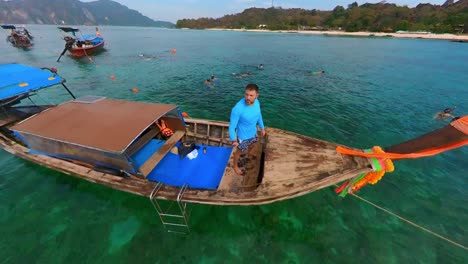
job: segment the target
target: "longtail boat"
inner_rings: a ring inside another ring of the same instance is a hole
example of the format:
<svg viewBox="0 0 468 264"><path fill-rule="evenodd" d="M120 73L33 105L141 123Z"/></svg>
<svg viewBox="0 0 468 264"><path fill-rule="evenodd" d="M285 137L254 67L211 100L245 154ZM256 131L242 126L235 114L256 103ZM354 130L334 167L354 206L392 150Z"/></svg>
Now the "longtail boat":
<svg viewBox="0 0 468 264"><path fill-rule="evenodd" d="M7 42L11 43L14 47L22 48L24 49L28 49L32 47L33 45L33 37L31 33L24 27L22 26L6 25L2 25L0 26L4 29L10 30L10 33L7 38Z"/></svg>
<svg viewBox="0 0 468 264"><path fill-rule="evenodd" d="M393 171L393 159L423 157L468 144L468 116L456 120L445 127L404 143L384 148L374 148L363 151L275 128L267 128L267 135L253 145L246 155L241 156L240 165L244 170L244 175L237 175L232 168L233 150L228 133L229 124L225 122L186 118L177 105L137 102L93 96L87 96L76 99L56 70L45 68L41 69L19 64L0 65L0 86L0 147L8 152L37 164L83 179L119 190L148 197L152 200L170 200L180 202L219 205L260 205L297 197L344 181L335 191L341 195L356 191L368 183L372 184L378 181L384 173ZM55 85L62 85L74 99L58 105L47 105L25 104L34 101L34 95L38 90ZM154 203L159 212L159 205Z"/></svg>
<svg viewBox="0 0 468 264"><path fill-rule="evenodd" d="M57 60L57 63L63 55L68 51L71 57L83 57L93 55L103 50L104 48L104 39L96 26L96 34L77 35L76 33L80 31L78 28L68 27L57 27L61 30L67 33L71 34L64 37L65 43L65 47Z"/></svg>

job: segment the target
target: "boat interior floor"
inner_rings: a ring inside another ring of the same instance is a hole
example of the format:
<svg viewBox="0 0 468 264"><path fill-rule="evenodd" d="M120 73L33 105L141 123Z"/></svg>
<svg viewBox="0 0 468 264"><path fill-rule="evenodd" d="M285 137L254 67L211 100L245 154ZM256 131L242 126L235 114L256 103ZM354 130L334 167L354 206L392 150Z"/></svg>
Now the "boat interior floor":
<svg viewBox="0 0 468 264"><path fill-rule="evenodd" d="M187 156L181 159L179 155L169 152L160 160L147 176L147 180L160 182L170 186L181 187L188 183L189 188L204 189L217 189L220 183L232 152L232 147L222 147L197 144L198 149L196 158L190 159ZM134 154L131 157L137 166L141 166L164 146L165 140L153 139ZM175 146L179 146L182 142L178 142Z"/></svg>

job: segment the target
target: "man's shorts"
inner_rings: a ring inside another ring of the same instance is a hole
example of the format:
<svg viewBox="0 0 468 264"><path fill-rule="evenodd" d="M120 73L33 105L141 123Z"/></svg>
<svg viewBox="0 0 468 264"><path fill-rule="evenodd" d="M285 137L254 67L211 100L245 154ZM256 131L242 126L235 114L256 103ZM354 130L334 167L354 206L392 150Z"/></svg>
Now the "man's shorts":
<svg viewBox="0 0 468 264"><path fill-rule="evenodd" d="M254 137L249 139L243 140L239 140L239 142L238 149L243 152L245 152L251 144L252 144L258 141L258 140L257 136Z"/></svg>

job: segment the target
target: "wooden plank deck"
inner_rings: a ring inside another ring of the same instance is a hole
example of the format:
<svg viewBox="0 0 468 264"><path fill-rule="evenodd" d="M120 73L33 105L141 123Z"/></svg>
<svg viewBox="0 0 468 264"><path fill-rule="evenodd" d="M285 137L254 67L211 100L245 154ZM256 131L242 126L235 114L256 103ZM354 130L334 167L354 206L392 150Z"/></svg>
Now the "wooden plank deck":
<svg viewBox="0 0 468 264"><path fill-rule="evenodd" d="M178 130L177 130L164 144L161 148L148 159L140 168L141 173L146 177L150 174L150 173L155 167L162 159L175 145L184 135L186 131Z"/></svg>

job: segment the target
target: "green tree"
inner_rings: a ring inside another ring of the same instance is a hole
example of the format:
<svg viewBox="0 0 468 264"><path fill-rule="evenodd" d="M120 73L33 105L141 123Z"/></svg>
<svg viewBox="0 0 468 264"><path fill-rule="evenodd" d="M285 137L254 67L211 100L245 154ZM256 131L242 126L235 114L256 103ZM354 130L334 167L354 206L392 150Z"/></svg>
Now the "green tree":
<svg viewBox="0 0 468 264"><path fill-rule="evenodd" d="M238 14L225 16L217 19L210 18L190 19L178 20L176 27L203 28L215 27L232 28L257 28L259 24L266 24L270 30L296 29L300 26L321 26L328 29L336 29L341 28L347 31L369 31L392 32L398 30L420 30L431 31L439 33L468 31L468 0L460 0L453 4L441 6L428 4L420 4L414 8L392 4L383 3L371 4L367 3L360 6L355 2L348 5L346 10L343 6L338 5L331 11L309 10L297 8L290 9L274 8L249 8Z"/></svg>

